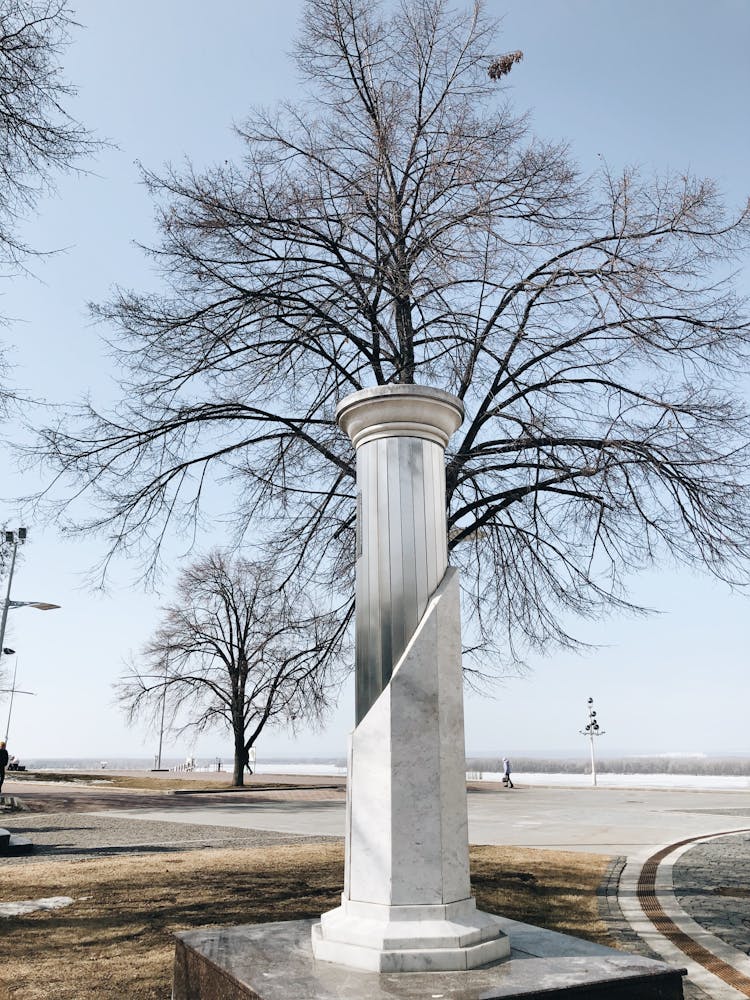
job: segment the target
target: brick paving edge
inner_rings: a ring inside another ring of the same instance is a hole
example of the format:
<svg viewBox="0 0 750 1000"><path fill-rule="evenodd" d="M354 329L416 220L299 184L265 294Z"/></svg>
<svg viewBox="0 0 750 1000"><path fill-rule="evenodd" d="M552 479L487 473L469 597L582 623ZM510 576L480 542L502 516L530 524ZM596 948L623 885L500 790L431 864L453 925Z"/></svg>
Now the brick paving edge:
<svg viewBox="0 0 750 1000"><path fill-rule="evenodd" d="M623 915L618 899L619 883L627 861L626 856L617 856L612 858L604 877L597 890L598 909L600 917L606 925L612 937L622 949L641 956L663 961L663 957L651 949L632 928ZM683 978L684 1000L710 1000L709 995L689 979Z"/></svg>

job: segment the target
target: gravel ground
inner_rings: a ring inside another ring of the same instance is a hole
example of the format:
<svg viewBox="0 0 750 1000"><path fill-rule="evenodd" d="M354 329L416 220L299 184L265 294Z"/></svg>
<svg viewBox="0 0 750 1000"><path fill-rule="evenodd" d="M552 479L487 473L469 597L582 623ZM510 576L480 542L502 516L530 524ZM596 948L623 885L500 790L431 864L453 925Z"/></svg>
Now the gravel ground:
<svg viewBox="0 0 750 1000"><path fill-rule="evenodd" d="M80 860L124 854L145 854L200 850L205 848L260 847L319 842L338 838L310 837L230 827L197 825L104 816L67 812L19 813L3 818L3 824L12 834L27 837L34 842L34 850L31 854L0 859L0 872L5 865L32 863L36 860Z"/></svg>

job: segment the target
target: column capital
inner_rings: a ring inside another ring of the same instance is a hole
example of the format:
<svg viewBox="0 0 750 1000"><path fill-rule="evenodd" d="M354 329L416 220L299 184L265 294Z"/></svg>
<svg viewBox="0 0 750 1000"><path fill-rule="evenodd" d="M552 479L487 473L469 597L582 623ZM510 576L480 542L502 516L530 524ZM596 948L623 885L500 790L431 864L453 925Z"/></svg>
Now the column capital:
<svg viewBox="0 0 750 1000"><path fill-rule="evenodd" d="M439 444L444 450L451 436L462 423L464 414L463 404L459 398L443 390L412 384L397 384L363 389L344 398L339 404L336 411L337 424L350 438L355 447L383 438L396 437L420 438Z"/></svg>

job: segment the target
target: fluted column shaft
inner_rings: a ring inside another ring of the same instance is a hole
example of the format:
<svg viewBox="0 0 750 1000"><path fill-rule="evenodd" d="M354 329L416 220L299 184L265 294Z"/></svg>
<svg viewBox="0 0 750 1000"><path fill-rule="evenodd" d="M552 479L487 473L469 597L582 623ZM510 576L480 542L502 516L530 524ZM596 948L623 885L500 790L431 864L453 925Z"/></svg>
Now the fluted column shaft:
<svg viewBox="0 0 750 1000"><path fill-rule="evenodd" d="M362 390L344 399L337 411L338 422L357 448L356 681L356 719L360 721L383 690L447 568L444 450L448 440L464 416L460 401L446 392L419 386L398 386Z"/></svg>

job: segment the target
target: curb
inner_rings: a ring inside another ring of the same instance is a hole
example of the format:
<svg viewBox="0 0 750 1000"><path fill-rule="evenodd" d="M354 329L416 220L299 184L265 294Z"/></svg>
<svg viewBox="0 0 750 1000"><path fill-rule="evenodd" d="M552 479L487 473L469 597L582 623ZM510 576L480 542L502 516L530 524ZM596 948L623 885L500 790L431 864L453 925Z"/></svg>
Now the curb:
<svg viewBox="0 0 750 1000"><path fill-rule="evenodd" d="M642 956L658 960L663 960L660 955L644 942L625 917L619 902L620 880L628 860L626 856L613 857L604 878L597 890L599 915L617 943L627 950Z"/></svg>

